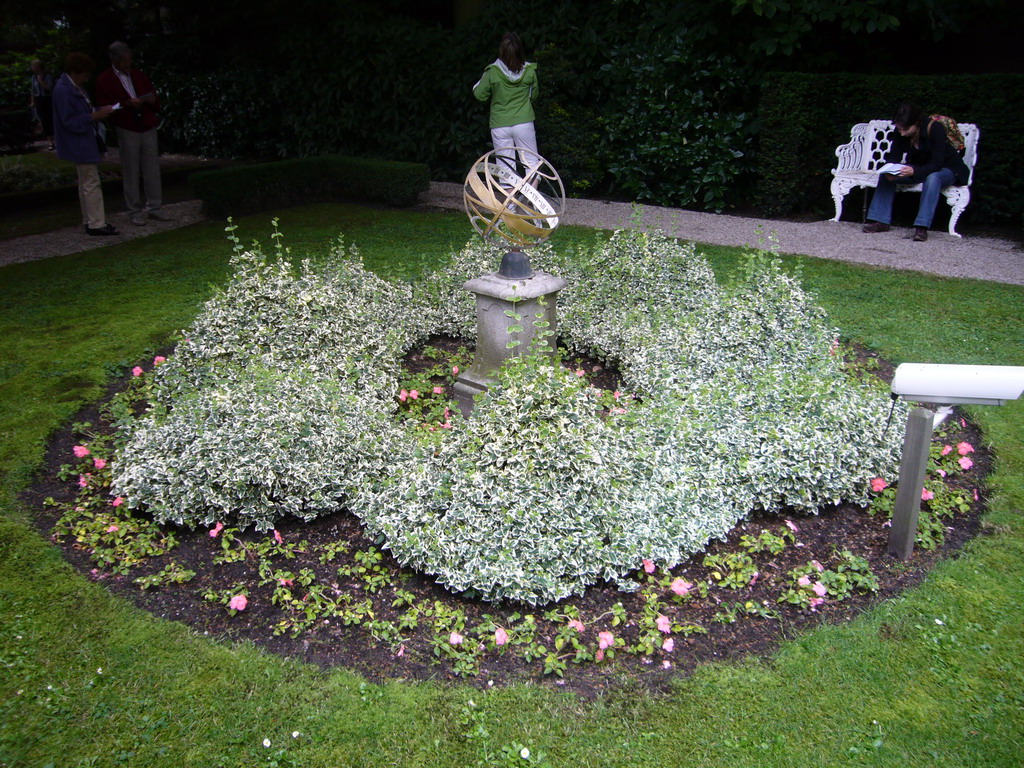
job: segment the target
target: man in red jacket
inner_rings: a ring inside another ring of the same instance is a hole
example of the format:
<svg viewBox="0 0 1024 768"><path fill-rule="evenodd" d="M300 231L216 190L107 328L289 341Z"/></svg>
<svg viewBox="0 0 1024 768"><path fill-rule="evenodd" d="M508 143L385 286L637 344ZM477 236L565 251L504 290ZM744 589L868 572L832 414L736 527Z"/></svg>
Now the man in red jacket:
<svg viewBox="0 0 1024 768"><path fill-rule="evenodd" d="M132 51L124 42L115 42L108 48L112 66L97 77L95 88L97 105L121 105L111 115L117 134L122 167L123 187L130 223L140 226L145 225L147 214L156 220L165 221L170 219L161 209L162 195L157 138L160 103L151 80L144 73L132 67ZM140 195L140 172L145 199Z"/></svg>

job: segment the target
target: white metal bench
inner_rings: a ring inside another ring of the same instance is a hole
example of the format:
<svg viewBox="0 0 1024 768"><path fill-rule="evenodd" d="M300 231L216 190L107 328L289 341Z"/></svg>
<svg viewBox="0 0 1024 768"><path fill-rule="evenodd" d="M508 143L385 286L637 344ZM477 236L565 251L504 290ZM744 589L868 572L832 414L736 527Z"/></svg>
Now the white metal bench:
<svg viewBox="0 0 1024 768"><path fill-rule="evenodd" d="M877 188L879 174L876 170L884 165L895 134L894 124L887 120L875 120L867 123L859 123L853 126L849 143L837 147L835 153L839 160L837 168L832 170L831 192L835 203L835 216L831 221L839 221L842 213L843 198L855 187L868 188ZM964 161L969 171L968 185L946 187L941 191L951 208L948 231L951 236L962 237L955 230L956 223L970 201L970 188L977 156L977 143L981 132L973 123L958 123L959 127L965 138ZM897 192L921 192L922 184L897 185Z"/></svg>

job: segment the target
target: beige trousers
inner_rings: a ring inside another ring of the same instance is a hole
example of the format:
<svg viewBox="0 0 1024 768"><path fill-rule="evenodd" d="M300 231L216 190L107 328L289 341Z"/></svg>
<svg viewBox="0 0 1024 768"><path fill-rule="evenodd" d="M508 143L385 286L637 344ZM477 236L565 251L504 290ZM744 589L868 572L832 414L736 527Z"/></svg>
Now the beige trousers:
<svg viewBox="0 0 1024 768"><path fill-rule="evenodd" d="M124 196L129 215L138 215L147 210L160 210L162 202L162 190L156 127L142 133L117 127L117 133L122 169ZM140 192L140 174L141 174L143 197Z"/></svg>
<svg viewBox="0 0 1024 768"><path fill-rule="evenodd" d="M78 189L84 225L93 229L102 228L106 225L104 203L97 164L77 164Z"/></svg>

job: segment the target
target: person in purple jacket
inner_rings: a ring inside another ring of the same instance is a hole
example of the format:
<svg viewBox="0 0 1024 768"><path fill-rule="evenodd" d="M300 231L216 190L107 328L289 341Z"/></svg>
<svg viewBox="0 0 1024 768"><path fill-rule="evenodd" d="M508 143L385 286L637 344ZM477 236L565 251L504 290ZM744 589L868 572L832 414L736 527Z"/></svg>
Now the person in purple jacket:
<svg viewBox="0 0 1024 768"><path fill-rule="evenodd" d="M58 80L53 92L53 116L56 151L59 158L76 164L78 175L78 190L86 233L95 236L108 236L118 234L117 230L106 221L103 198L98 169L101 153L98 123L115 111L115 104L94 108L83 87L95 70L95 66L89 55L73 52L66 57L65 72Z"/></svg>

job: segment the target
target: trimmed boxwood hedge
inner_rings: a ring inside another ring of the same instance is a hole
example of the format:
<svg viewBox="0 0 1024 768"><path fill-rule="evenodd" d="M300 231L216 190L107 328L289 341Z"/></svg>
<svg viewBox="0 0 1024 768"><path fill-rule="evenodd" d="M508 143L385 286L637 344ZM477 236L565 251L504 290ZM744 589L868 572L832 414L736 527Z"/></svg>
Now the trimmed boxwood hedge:
<svg viewBox="0 0 1024 768"><path fill-rule="evenodd" d="M801 210L831 215L834 210L829 189L832 168L836 168L835 148L849 140L852 125L874 119L890 119L900 101L913 100L929 112L950 115L959 121L975 123L981 128L977 168L972 186L972 199L964 217L981 224L997 222L1020 224L1024 208L1024 185L1019 174L1020 136L1024 134L1024 103L1017 96L1024 91L1024 74L959 75L896 75L769 73L762 84L760 107L762 122L758 166L760 206L770 214L779 215ZM848 197L843 216L852 218L859 213L859 207Z"/></svg>
<svg viewBox="0 0 1024 768"><path fill-rule="evenodd" d="M328 155L233 167L220 170L196 173L191 179L194 191L203 202L204 212L211 216L239 215L275 207L296 205L308 202L347 199L382 202L398 206L410 206L429 186L430 176L428 167L423 164Z"/></svg>

